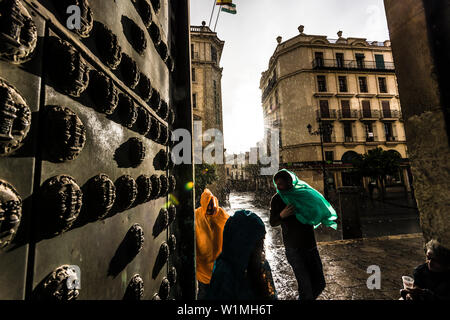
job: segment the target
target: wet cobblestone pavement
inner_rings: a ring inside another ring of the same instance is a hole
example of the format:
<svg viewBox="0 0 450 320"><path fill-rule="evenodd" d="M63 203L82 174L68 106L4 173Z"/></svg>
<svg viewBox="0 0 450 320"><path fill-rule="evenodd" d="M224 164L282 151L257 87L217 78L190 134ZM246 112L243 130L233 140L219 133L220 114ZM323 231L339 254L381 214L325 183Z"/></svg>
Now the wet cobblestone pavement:
<svg viewBox="0 0 450 320"><path fill-rule="evenodd" d="M399 296L399 291L402 287L401 276L406 275L412 275L413 269L418 265L424 263L423 239L421 234L408 234L350 240L341 240L325 242L318 242L318 247L322 260L327 286L317 300L397 300ZM265 243L266 257L271 266L278 295L280 300L293 300L298 298L297 285L292 269L286 260L280 227L272 228L269 223L269 213L267 209L254 207L252 203L253 197L251 193L231 193L230 198L230 203L226 210L231 216L236 210L243 209L251 210L259 215L266 225L266 238ZM381 288L372 290L367 288L367 279L371 274L367 273L367 268L372 265L380 266L381 273Z"/></svg>

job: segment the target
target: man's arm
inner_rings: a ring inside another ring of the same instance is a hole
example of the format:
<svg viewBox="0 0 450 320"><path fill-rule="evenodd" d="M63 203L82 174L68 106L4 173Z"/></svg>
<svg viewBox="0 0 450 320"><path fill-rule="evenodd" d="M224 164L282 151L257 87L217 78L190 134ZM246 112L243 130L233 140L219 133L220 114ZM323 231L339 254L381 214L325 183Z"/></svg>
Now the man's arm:
<svg viewBox="0 0 450 320"><path fill-rule="evenodd" d="M280 216L281 211L284 209L285 205L279 197L280 196L276 195L272 197L270 207L271 205L270 212L270 217L269 221L271 226L273 227L278 226L281 224L282 219Z"/></svg>
<svg viewBox="0 0 450 320"><path fill-rule="evenodd" d="M282 218L281 220L280 214L283 208L281 207L276 198L277 196L276 194L273 198L272 196L270 207L271 205L270 212L270 217L269 222L272 227L279 226L281 223Z"/></svg>

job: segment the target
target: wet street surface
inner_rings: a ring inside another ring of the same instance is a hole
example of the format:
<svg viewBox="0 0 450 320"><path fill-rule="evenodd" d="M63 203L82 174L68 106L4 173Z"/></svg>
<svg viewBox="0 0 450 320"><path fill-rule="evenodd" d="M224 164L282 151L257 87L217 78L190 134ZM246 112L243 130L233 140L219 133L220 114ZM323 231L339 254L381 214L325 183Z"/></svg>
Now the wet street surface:
<svg viewBox="0 0 450 320"><path fill-rule="evenodd" d="M423 242L421 234L410 232L420 232L420 226L418 226L418 217L407 212L396 215L391 212L374 216L365 216L361 218L363 236L368 238L352 240L340 240L340 231L316 229L319 251L321 255L327 287L318 299L335 300L394 299L399 299L399 291L402 286L401 275L412 275L413 269L424 262ZM280 300L293 300L298 298L297 283L293 272L286 259L282 240L281 227L271 227L269 223L269 208L260 208L253 206L253 193L231 193L228 206L224 207L231 216L236 211L242 209L253 211L263 220L266 226L266 234L265 245L266 257L270 264L278 295ZM366 282L371 274L367 273L367 268L373 265L379 266L381 273L381 289L368 290Z"/></svg>

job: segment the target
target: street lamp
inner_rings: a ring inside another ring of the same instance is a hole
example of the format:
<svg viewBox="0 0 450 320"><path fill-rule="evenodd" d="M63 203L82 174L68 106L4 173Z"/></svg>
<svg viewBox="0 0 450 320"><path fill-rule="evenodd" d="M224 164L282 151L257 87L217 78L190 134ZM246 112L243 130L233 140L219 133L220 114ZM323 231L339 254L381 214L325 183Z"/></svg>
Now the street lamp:
<svg viewBox="0 0 450 320"><path fill-rule="evenodd" d="M312 125L310 124L307 125L307 129L309 134L312 135L319 135L320 137L320 141L322 157L322 171L323 177L324 191L324 195L328 200L328 191L327 184L328 184L326 172L325 161L323 143L323 136L326 135L328 136L331 135L333 129L333 125L330 123L325 123L325 124L321 121L319 121L319 126L318 130L314 131L312 131Z"/></svg>

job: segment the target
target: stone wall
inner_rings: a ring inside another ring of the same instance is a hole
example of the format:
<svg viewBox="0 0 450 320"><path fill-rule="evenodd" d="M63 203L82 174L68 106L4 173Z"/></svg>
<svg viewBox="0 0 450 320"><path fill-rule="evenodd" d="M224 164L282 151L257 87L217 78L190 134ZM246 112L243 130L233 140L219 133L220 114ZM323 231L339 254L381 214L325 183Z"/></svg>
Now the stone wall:
<svg viewBox="0 0 450 320"><path fill-rule="evenodd" d="M440 38L439 44L441 48L450 45L449 34L444 32L449 26L448 16L450 5L445 1L402 0L404 1L385 0L385 5L395 61L401 101L414 182L415 195L420 213L422 230L426 241L432 238L440 240L443 245L450 249L450 200L448 194L450 187L450 165L448 161L450 154L448 130L449 122L446 123L446 110L449 106L445 96L448 91L447 84L440 80L444 78L444 68L439 68L439 53L436 46L435 39Z"/></svg>

